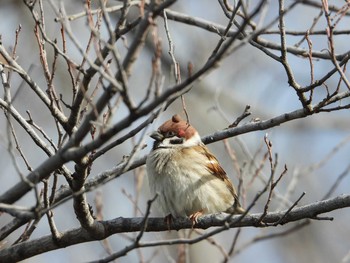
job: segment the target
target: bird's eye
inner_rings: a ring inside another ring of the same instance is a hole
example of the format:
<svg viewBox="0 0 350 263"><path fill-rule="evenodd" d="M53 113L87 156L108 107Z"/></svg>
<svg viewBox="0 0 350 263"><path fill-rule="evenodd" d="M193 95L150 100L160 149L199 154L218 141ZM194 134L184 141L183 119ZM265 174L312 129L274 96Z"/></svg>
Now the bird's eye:
<svg viewBox="0 0 350 263"><path fill-rule="evenodd" d="M165 136L166 137L168 138L173 137L177 135L174 131L168 131Z"/></svg>

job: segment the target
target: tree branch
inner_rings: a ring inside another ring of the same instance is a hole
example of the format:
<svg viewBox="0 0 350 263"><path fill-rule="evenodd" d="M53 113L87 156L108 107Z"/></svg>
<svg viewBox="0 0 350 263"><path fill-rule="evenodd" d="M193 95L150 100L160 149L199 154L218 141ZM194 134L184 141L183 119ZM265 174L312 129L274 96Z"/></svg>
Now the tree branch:
<svg viewBox="0 0 350 263"><path fill-rule="evenodd" d="M318 219L317 216L331 211L347 207L350 207L350 195L342 195L326 200L320 201L292 209L288 214L287 210L267 213L263 221L264 225L258 225L262 214L248 214L241 220L235 223L240 217L240 215L229 216L229 222L226 222L227 214L222 213L203 216L198 219L197 228L205 229L216 226L230 225L230 228L260 226L264 227L272 225L277 222L281 225L304 219ZM13 262L18 261L49 251L77 244L97 240L92 236L83 228L76 228L63 233L58 243L54 241L51 235L46 236L36 239L18 244L0 251L0 262ZM99 222L104 226L103 231L99 236L99 240L104 239L114 234L119 233L142 231L144 227L144 217L132 218L124 218L120 217L115 219ZM171 230L188 229L192 228L192 222L186 218L180 218L175 220L170 226L166 223L163 218L149 218L148 221L146 232L151 232L166 231L170 228ZM194 243L189 239L178 239L176 240L156 241L145 243L140 243L140 247L177 244L182 243ZM283 221L279 222L282 217L284 217Z"/></svg>

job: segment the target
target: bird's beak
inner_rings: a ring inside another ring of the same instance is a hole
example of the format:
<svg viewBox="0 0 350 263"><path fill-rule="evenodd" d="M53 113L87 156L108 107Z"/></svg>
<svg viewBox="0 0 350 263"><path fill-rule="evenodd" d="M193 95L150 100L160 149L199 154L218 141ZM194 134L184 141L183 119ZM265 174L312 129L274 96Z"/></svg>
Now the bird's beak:
<svg viewBox="0 0 350 263"><path fill-rule="evenodd" d="M155 131L151 133L150 136L152 138L156 141L161 141L165 138L164 137L159 131Z"/></svg>

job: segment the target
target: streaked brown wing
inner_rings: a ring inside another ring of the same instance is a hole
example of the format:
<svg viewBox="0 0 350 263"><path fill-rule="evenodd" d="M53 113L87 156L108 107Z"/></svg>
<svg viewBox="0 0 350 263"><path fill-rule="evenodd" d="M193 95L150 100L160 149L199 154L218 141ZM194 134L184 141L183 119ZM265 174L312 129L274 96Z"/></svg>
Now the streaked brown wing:
<svg viewBox="0 0 350 263"><path fill-rule="evenodd" d="M217 159L214 155L210 153L209 149L204 145L200 145L202 146L194 146L199 148L197 150L207 158L206 167L209 172L223 181L224 181L229 190L234 197L237 198L237 195L235 190L232 184L223 168L221 166Z"/></svg>
<svg viewBox="0 0 350 263"><path fill-rule="evenodd" d="M231 213L241 214L245 212L245 211L241 206L235 189L232 183L223 169L214 155L210 153L209 149L203 144L201 145L195 146L190 150L194 150L204 156L207 161L205 162L206 168L212 175L225 182L226 187L227 187L234 198L234 202L233 206L229 208L226 212ZM184 150L189 150L188 148L184 148Z"/></svg>

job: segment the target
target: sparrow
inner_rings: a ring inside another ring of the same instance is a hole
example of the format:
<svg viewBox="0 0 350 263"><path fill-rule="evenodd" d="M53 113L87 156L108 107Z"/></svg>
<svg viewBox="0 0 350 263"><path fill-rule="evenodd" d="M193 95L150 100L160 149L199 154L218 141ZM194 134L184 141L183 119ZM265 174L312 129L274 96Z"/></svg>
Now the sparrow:
<svg viewBox="0 0 350 263"><path fill-rule="evenodd" d="M203 143L196 129L178 115L174 115L172 118L161 125L161 126L149 136L155 140L151 151L146 160L146 166L149 185L152 194L158 194L156 201L157 205L164 214L168 223L174 217L189 217L193 225L197 223L198 217L204 214L223 212L235 214L240 214L245 212L239 202L235 188L216 158Z"/></svg>

